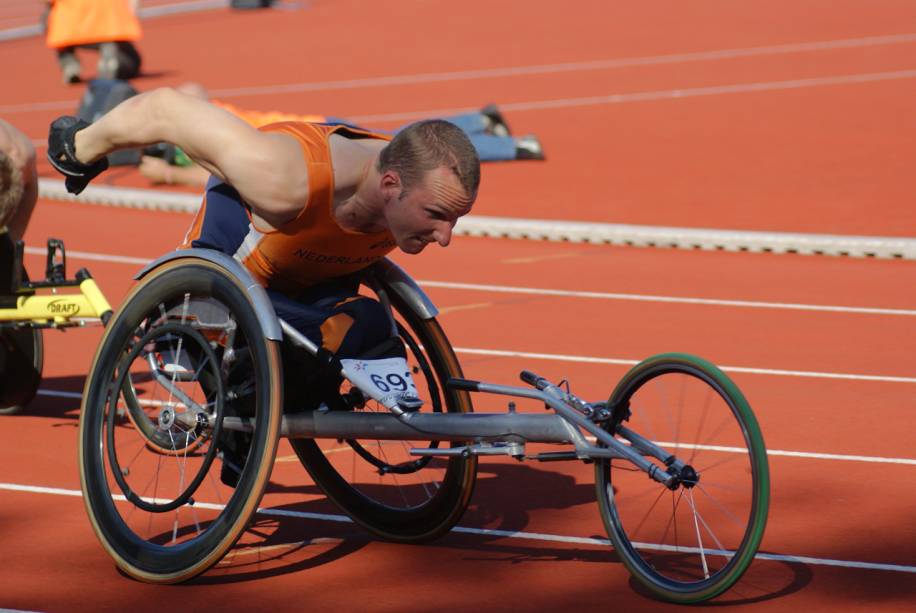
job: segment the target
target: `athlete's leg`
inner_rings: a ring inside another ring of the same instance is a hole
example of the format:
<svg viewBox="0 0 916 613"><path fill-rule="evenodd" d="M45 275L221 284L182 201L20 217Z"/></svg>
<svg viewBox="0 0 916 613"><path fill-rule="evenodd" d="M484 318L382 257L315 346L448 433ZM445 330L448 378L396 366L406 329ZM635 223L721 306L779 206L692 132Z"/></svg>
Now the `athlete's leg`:
<svg viewBox="0 0 916 613"><path fill-rule="evenodd" d="M469 134L469 139L476 150L481 161L503 161L514 160L517 158L518 150L516 139L510 136L497 136L479 133L477 134Z"/></svg>
<svg viewBox="0 0 916 613"><path fill-rule="evenodd" d="M138 76L141 63L141 58L133 44L128 41L103 42L99 45L100 55L97 68L99 78L108 79L129 79Z"/></svg>
<svg viewBox="0 0 916 613"><path fill-rule="evenodd" d="M80 81L81 66L79 60L76 55L76 47L70 46L57 49L57 58L61 70L62 80L64 84L72 84Z"/></svg>

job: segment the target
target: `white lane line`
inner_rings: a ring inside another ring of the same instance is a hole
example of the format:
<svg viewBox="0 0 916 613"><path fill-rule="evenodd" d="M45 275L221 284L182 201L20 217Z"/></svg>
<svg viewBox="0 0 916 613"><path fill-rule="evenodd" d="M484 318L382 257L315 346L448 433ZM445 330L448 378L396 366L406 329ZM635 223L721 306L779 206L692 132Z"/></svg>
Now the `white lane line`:
<svg viewBox="0 0 916 613"><path fill-rule="evenodd" d="M916 459L840 454L830 454L824 453L768 449L767 454L773 456L840 461L847 461L869 463L884 463L916 466ZM678 447L726 453L747 453L746 448L686 443L677 443L664 441L657 444L667 447ZM39 389L37 394L41 396L58 397L82 400L82 394L77 392ZM325 453L351 449L347 447L336 450L325 450ZM594 442L594 437L585 437Z"/></svg>
<svg viewBox="0 0 916 613"><path fill-rule="evenodd" d="M72 250L67 249L66 254L69 257L94 261L101 261L115 263L138 265L144 266L156 258L142 258L118 255L110 255L88 252ZM35 255L44 256L48 253L46 248L30 247L25 247L25 253L29 255Z"/></svg>
<svg viewBox="0 0 916 613"><path fill-rule="evenodd" d="M436 281L430 280L416 280L421 286L454 289L530 295L629 301L689 304L775 309L864 314L916 316L916 309L902 309L842 306L734 300L619 293L564 290L541 288Z"/></svg>
<svg viewBox="0 0 916 613"><path fill-rule="evenodd" d="M817 459L841 461L849 461L871 463L886 463L916 466L916 459L879 457L855 455L832 454L809 452L803 452L767 449L767 455L772 456L791 457L811 459ZM727 453L747 454L747 448L687 443L682 442L678 443L665 441L655 443L663 447L712 451ZM591 441L595 441L594 437L585 437Z"/></svg>
<svg viewBox="0 0 916 613"><path fill-rule="evenodd" d="M218 98L234 98L270 94L284 94L305 92L385 87L479 79L498 78L603 70L640 66L662 65L769 55L788 54L835 49L910 43L916 42L916 32L903 34L880 36L733 49L728 49L628 58L614 58L599 60L444 72L386 76L315 82L308 82L211 90L211 95ZM8 114L50 110L72 109L73 101L53 101L0 106L0 114ZM350 118L356 120L372 119L381 116L366 115Z"/></svg>
<svg viewBox="0 0 916 613"><path fill-rule="evenodd" d="M500 103L500 109L507 111L521 111L540 110L664 100L671 100L709 96L789 90L816 87L867 83L916 78L916 70L895 71L797 79L780 81L746 83L716 86L640 92L512 103ZM471 107L443 109L398 113L352 116L350 120L359 123L395 121L404 121L432 117L439 117L470 112L478 109Z"/></svg>
<svg viewBox="0 0 916 613"><path fill-rule="evenodd" d="M640 66L659 65L739 58L766 55L788 54L814 51L916 42L916 33L882 36L734 49L729 49L627 58L613 58L600 60L472 70L387 76L355 79L223 89L213 91L214 97L237 97L268 94L334 90L421 84L461 80L511 77L602 70Z"/></svg>
<svg viewBox="0 0 916 613"><path fill-rule="evenodd" d="M452 528L452 532L484 536L494 536L502 538L600 546L605 547L610 545L610 541L602 538L569 536L519 531L514 531L457 526ZM764 560L870 570L878 570L894 572L916 573L916 566L864 562L779 554L759 553L754 558ZM302 512L280 509L258 508L256 512L263 515L276 516L341 523L352 523L351 519L345 515ZM7 483L0 483L0 489L19 492L82 497L82 491ZM201 502L196 502L194 506L219 511L223 509L223 505ZM665 546L648 543L643 543L636 546L643 549L665 549ZM123 496L114 496L118 500L123 500Z"/></svg>
<svg viewBox="0 0 916 613"><path fill-rule="evenodd" d="M767 454L771 456L776 456L815 459L872 463L886 463L916 466L916 459L879 457L855 455L831 454L807 452L800 452L777 450L767 450Z"/></svg>
<svg viewBox="0 0 916 613"><path fill-rule="evenodd" d="M808 311L901 316L916 316L916 309L883 308L879 307L854 307L838 305L818 305L798 303L789 303L667 296L638 294L561 290L543 288L521 287L426 280L417 280L421 286L491 292L594 299L724 306ZM144 258L68 250L67 255L73 258L144 266L156 258ZM25 247L26 254L42 256L46 255L46 249L35 247Z"/></svg>
<svg viewBox="0 0 916 613"><path fill-rule="evenodd" d="M775 369L754 368L737 366L726 366L718 365L720 369L726 372L810 378L817 378L864 381L903 383L916 383L916 377L908 377L808 371L798 371ZM464 348L454 347L454 352L475 355L520 358L538 360L631 366L637 364L639 360L615 358L605 358L586 356L500 350L473 348Z"/></svg>

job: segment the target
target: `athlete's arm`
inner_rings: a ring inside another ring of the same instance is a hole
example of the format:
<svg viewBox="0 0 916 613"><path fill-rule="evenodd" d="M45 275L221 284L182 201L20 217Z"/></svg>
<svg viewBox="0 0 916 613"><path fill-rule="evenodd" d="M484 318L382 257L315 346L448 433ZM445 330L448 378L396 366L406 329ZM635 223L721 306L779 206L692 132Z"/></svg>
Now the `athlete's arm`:
<svg viewBox="0 0 916 613"><path fill-rule="evenodd" d="M272 225L278 225L296 215L308 198L307 167L301 150L295 139L281 133L260 132L231 114L197 98L166 88L151 91L128 99L117 106L89 127L76 132L74 139L76 157L82 163L90 163L117 149L139 147L163 141L175 144L209 172L232 185L259 216Z"/></svg>

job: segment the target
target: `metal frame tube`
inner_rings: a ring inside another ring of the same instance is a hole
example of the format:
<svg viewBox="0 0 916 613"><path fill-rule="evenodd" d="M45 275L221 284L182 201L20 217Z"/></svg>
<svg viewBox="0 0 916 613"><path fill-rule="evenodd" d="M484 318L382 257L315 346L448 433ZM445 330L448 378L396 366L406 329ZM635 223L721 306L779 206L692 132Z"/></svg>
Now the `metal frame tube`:
<svg viewBox="0 0 916 613"><path fill-rule="evenodd" d="M572 444L574 440L567 423L558 415L546 415L507 413L411 413L406 420L391 413L348 412L324 411L319 410L284 415L281 427L281 436L292 438L314 438L400 440L485 441L516 441ZM233 430L248 430L252 428L248 419L226 416L222 427Z"/></svg>
<svg viewBox="0 0 916 613"><path fill-rule="evenodd" d="M557 412L559 416L572 425L577 426L593 435L611 451L612 456L626 459L645 472L654 480L667 485L672 482L673 477L656 464L646 459L640 452L618 441L600 426L587 418L583 414L569 406L564 398L565 394L561 389L545 381L544 390L538 390L479 382L475 387L480 392L540 399ZM576 447L582 457L602 457L604 453L596 453L600 448L581 449Z"/></svg>

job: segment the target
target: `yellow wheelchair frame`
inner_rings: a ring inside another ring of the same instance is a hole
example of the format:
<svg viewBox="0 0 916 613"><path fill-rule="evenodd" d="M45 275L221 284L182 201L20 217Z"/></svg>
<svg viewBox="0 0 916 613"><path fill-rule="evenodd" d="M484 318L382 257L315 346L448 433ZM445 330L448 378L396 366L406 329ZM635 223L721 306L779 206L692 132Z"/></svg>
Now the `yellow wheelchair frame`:
<svg viewBox="0 0 916 613"><path fill-rule="evenodd" d="M64 328L81 326L98 321L105 323L112 315L111 307L87 269L80 269L73 280L66 279L66 257L63 241L49 238L47 250L46 280L29 282L23 266L24 243L20 240L14 244L5 231L0 236L0 415L18 413L31 401L38 389L43 371L43 346L42 329L47 328Z"/></svg>

